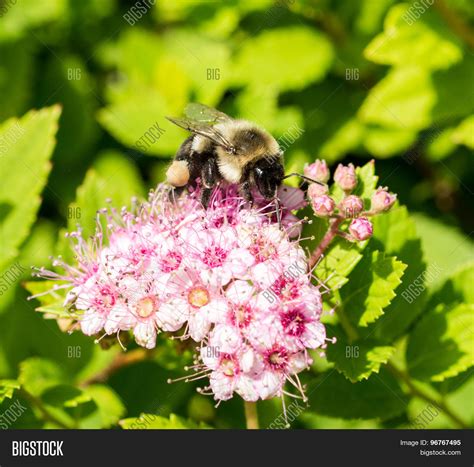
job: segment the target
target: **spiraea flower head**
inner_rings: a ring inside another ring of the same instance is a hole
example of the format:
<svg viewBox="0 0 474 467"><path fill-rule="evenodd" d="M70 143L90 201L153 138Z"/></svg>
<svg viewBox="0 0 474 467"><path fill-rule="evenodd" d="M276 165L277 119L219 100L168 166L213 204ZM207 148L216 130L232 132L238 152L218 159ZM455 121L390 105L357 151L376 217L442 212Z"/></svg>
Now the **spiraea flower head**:
<svg viewBox="0 0 474 467"><path fill-rule="evenodd" d="M236 394L249 401L283 395L285 382L289 381L302 391L297 374L312 364L308 350L324 347L326 338L325 327L321 323L322 303L318 285L314 285L305 252L299 244L302 222L291 211L305 205L304 193L295 188L282 187L279 193L282 209L282 229L276 222L274 204L256 197L255 207L249 208L239 195L237 187L231 185L215 189L208 209L204 209L199 200L199 188L172 201L166 188L161 186L151 193L148 201L130 210L117 211L111 207L99 213L96 233L92 240L85 240L79 230L70 234L77 262L71 265L60 259L54 263L63 273L40 270L40 276L61 281L61 287L68 289L64 305L68 309L77 329L98 339L123 333L133 336L138 345L150 349L155 348L159 332L178 333L175 337L197 341L200 350L190 378L209 378L209 385L202 388L200 392L212 394L217 400L226 400Z"/></svg>

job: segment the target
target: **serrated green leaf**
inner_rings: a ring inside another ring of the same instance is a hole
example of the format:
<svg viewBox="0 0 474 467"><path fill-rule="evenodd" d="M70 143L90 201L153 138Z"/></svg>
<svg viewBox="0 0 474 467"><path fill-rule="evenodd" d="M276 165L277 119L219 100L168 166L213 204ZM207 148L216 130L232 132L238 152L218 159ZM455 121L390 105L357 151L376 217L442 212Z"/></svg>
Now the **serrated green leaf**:
<svg viewBox="0 0 474 467"><path fill-rule="evenodd" d="M400 414L406 409L407 398L404 394L397 380L385 370L381 369L380 374L375 374L367 380L356 383L352 383L341 374L334 370L324 373L308 384L307 395L309 399L310 410L323 415L348 419L388 419Z"/></svg>
<svg viewBox="0 0 474 467"><path fill-rule="evenodd" d="M333 48L325 36L313 29L298 26L265 31L257 37L247 39L243 44L237 55L234 65L234 83L239 84L248 84L257 88L265 88L271 85L280 91L297 90L303 88L312 82L321 80L327 73L333 59Z"/></svg>
<svg viewBox="0 0 474 467"><path fill-rule="evenodd" d="M48 389L61 383L64 381L64 375L60 368L52 361L37 357L33 357L23 361L20 366L20 370L18 380L24 389L35 396L41 396L42 393Z"/></svg>
<svg viewBox="0 0 474 467"><path fill-rule="evenodd" d="M361 259L363 246L356 243L349 242L341 238L336 238L331 244L327 251L320 261L318 266L315 271L316 276L330 288L334 290L338 289L348 282L347 275L354 269Z"/></svg>
<svg viewBox="0 0 474 467"><path fill-rule="evenodd" d="M410 4L399 4L391 8L385 19L384 32L376 36L369 44L364 52L364 56L369 60L382 64L404 66L416 65L431 69L446 68L461 60L463 55L462 49L457 41L453 40L453 36L449 35L445 25L429 11L425 11L421 17L416 18L410 13L412 8Z"/></svg>
<svg viewBox="0 0 474 467"><path fill-rule="evenodd" d="M442 381L446 378L452 377L474 365L474 304L461 304L453 307L441 306L427 313L410 334L407 347L406 359L408 371L413 377L421 380Z"/></svg>
<svg viewBox="0 0 474 467"><path fill-rule="evenodd" d="M169 418L167 418L153 414L143 413L138 417L128 418L120 421L120 426L124 429L192 429L205 428L206 426L201 423L199 425L192 421L184 419L174 414L170 414Z"/></svg>
<svg viewBox="0 0 474 467"><path fill-rule="evenodd" d="M389 256L380 251L367 251L363 258L351 274L349 282L341 290L342 305L349 320L359 326L365 327L376 320L383 315L385 306L386 308L395 296L395 290L401 282L401 278L406 268L405 264L397 260L395 256Z"/></svg>
<svg viewBox="0 0 474 467"><path fill-rule="evenodd" d="M436 102L436 95L429 72L419 67L413 66L392 69L388 74L371 89L366 99L359 110L358 115L363 122L403 130L416 130L421 129L429 125L431 121L431 112Z"/></svg>
<svg viewBox="0 0 474 467"><path fill-rule="evenodd" d="M20 119L11 119L3 123L0 127L0 158L2 182L0 186L0 213L1 225L0 240L2 247L0 258L0 271L12 259L18 254L18 247L25 240L34 221L40 204L40 193L45 185L50 168L49 160L55 144L55 136L60 110L59 106L55 106L37 111L31 111ZM21 177L6 176L9 174L22 174Z"/></svg>
<svg viewBox="0 0 474 467"><path fill-rule="evenodd" d="M4 379L0 380L0 405L6 398L11 399L15 390L20 388L20 384L15 380L11 380Z"/></svg>
<svg viewBox="0 0 474 467"><path fill-rule="evenodd" d="M328 330L328 334L337 338L336 343L327 347L326 354L328 361L333 362L337 370L345 375L350 381L355 382L368 379L373 372L378 373L382 364L388 363L387 362L395 350L395 347L381 345L375 341L362 339L350 342L342 328L338 326L327 326Z"/></svg>
<svg viewBox="0 0 474 467"><path fill-rule="evenodd" d="M384 310L384 317L375 324L374 337L386 341L391 341L403 333L422 311L426 301L426 289L433 278L427 274L426 264L424 260L421 242L417 234L415 222L409 215L405 206L394 206L389 212L374 218L374 241L380 242L380 247L388 254L394 255L406 265L401 284L397 290L397 295Z"/></svg>

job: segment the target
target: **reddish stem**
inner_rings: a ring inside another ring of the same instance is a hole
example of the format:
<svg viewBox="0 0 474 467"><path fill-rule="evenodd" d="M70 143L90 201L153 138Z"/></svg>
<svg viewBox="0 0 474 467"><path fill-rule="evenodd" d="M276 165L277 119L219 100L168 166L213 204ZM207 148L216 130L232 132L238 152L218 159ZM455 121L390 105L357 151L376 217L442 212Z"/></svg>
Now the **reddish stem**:
<svg viewBox="0 0 474 467"><path fill-rule="evenodd" d="M337 234L340 225L344 219L343 217L338 217L330 220L330 225L326 233L317 247L312 254L309 260L309 264L310 268L314 266L317 262L328 246Z"/></svg>

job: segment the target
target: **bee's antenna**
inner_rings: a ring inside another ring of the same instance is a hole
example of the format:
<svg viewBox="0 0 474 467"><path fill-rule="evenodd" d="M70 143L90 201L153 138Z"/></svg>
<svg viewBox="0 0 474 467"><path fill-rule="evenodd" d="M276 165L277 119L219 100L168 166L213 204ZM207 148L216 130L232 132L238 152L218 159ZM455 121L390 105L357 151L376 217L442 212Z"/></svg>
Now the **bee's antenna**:
<svg viewBox="0 0 474 467"><path fill-rule="evenodd" d="M284 176L283 179L284 179L288 178L292 176L296 176L300 177L300 178L312 183L316 183L323 186L326 186L326 184L316 180L312 179L311 178L299 173L294 172Z"/></svg>

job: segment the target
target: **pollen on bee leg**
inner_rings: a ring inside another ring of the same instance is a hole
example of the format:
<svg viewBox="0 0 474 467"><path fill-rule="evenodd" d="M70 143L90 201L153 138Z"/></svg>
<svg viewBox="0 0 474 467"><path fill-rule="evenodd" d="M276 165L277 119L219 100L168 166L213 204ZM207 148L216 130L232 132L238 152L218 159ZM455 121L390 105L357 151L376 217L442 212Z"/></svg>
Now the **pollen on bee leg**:
<svg viewBox="0 0 474 467"><path fill-rule="evenodd" d="M187 163L186 161L173 161L166 173L167 180L170 185L177 187L183 187L188 183L190 175Z"/></svg>

